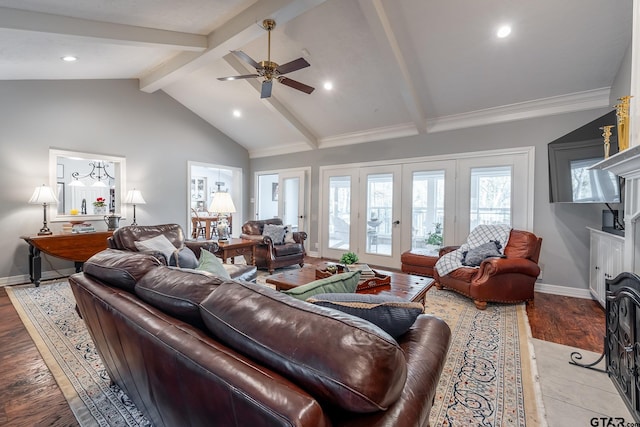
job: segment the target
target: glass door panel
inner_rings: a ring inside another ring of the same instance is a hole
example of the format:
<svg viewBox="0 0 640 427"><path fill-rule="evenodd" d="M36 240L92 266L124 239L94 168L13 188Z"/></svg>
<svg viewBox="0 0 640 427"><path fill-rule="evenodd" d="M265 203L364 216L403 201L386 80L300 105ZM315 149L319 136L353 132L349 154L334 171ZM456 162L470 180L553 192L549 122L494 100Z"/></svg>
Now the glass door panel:
<svg viewBox="0 0 640 427"><path fill-rule="evenodd" d="M470 225L469 232L480 224L491 225L503 224L512 225L511 211L512 201L511 195L512 187L512 166L496 166L494 167L477 167L471 168L470 179Z"/></svg>
<svg viewBox="0 0 640 427"><path fill-rule="evenodd" d="M393 174L389 173L384 174L371 174L367 175L367 204L365 212L367 214L365 251L370 254L387 255L392 255L391 235L393 218Z"/></svg>
<svg viewBox="0 0 640 427"><path fill-rule="evenodd" d="M445 193L445 170L439 170L437 171L417 171L412 173L412 183L411 242L411 249L426 249L436 252L443 244L444 207Z"/></svg>
<svg viewBox="0 0 640 427"><path fill-rule="evenodd" d="M328 248L348 251L350 247L351 202L351 176L329 176L328 223Z"/></svg>
<svg viewBox="0 0 640 427"><path fill-rule="evenodd" d="M400 184L400 177L401 165L365 168L361 169L361 193L362 197L359 212L358 226L360 241L358 254L362 262L385 266L394 266L400 255L400 201L401 197Z"/></svg>

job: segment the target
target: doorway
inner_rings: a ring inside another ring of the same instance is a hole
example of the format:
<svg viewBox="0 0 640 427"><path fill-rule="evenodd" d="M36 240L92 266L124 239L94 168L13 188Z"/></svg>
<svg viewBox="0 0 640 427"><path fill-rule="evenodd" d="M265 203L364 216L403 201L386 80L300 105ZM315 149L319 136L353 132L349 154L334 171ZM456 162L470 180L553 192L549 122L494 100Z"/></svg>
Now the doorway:
<svg viewBox="0 0 640 427"><path fill-rule="evenodd" d="M285 225L291 225L295 231L308 231L308 217L306 213L310 204L309 193L309 179L310 169L296 169L261 172L256 173L255 187L256 191L254 217L260 219L281 218Z"/></svg>

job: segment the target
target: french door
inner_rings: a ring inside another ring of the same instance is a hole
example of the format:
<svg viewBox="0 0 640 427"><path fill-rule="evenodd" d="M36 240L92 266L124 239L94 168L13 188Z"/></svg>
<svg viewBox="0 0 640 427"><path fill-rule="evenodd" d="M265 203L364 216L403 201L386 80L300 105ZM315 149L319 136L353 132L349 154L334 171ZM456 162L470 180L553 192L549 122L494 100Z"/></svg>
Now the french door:
<svg viewBox="0 0 640 427"><path fill-rule="evenodd" d="M322 192L327 208L321 224L322 255L329 258L339 259L346 251L357 252L360 262L386 266L399 263L400 253L400 210L401 192L400 187L401 169L400 165L346 169L324 170L322 182Z"/></svg>
<svg viewBox="0 0 640 427"><path fill-rule="evenodd" d="M519 229L531 230L533 226L533 147L519 150L461 154L454 158L429 159L388 165L347 165L343 167L321 168L319 244L321 256L337 260L347 251L356 252L362 262L395 268L400 268L400 253L410 249L425 249L436 254L440 246L464 243L471 230L480 224L507 224Z"/></svg>

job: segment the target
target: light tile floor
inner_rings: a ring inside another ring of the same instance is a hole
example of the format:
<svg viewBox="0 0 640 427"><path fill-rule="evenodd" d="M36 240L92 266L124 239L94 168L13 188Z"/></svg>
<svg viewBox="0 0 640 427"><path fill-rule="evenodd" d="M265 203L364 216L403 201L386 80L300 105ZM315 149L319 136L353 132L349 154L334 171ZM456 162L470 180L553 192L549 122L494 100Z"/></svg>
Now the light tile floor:
<svg viewBox="0 0 640 427"><path fill-rule="evenodd" d="M582 362L591 363L599 358L599 354L532 338L548 427L620 425L614 420L609 425L598 419L596 424L592 423L592 418L597 417L625 418L624 425L635 422L607 374L569 364L570 354L574 351L579 351L583 356ZM604 360L597 367L604 368Z"/></svg>

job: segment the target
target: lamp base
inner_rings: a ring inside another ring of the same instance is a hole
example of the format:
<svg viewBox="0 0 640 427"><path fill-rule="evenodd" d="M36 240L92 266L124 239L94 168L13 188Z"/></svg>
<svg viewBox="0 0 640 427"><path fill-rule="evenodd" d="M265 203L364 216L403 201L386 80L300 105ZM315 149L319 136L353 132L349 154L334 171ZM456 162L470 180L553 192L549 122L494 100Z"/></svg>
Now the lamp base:
<svg viewBox="0 0 640 427"><path fill-rule="evenodd" d="M47 229L48 230L41 230L36 234L39 235L52 235L53 233L53 232Z"/></svg>

